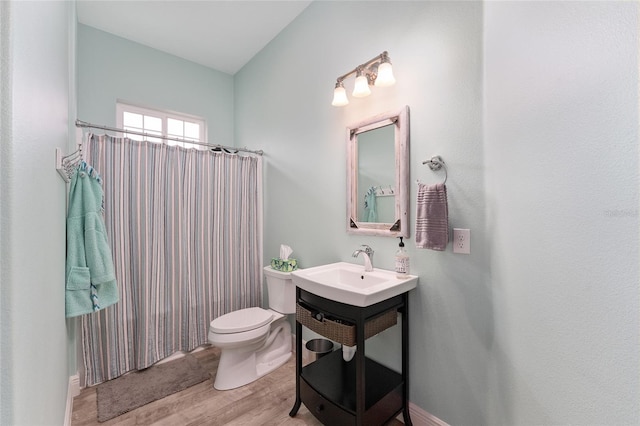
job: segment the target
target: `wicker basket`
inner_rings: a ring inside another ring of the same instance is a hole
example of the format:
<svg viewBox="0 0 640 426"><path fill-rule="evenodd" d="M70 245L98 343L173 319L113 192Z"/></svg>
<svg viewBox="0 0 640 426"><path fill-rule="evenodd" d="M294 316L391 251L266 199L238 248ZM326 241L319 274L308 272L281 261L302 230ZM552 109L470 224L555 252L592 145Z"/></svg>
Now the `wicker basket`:
<svg viewBox="0 0 640 426"><path fill-rule="evenodd" d="M355 324L345 323L325 317L320 320L314 318L310 310L297 303L296 312L296 318L298 322L315 332L331 340L347 346L352 346L356 345L356 328ZM365 340L396 324L397 322L397 315L396 310L391 310L370 320L365 323Z"/></svg>

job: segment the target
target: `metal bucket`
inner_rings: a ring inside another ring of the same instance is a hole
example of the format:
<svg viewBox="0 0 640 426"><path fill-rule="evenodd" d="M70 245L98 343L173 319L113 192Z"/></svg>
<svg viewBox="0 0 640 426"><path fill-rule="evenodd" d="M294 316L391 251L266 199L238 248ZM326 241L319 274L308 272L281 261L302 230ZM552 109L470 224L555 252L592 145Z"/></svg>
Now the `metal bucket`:
<svg viewBox="0 0 640 426"><path fill-rule="evenodd" d="M330 340L324 339L311 339L306 344L306 348L309 356L309 360L312 362L330 353L333 349L333 344Z"/></svg>

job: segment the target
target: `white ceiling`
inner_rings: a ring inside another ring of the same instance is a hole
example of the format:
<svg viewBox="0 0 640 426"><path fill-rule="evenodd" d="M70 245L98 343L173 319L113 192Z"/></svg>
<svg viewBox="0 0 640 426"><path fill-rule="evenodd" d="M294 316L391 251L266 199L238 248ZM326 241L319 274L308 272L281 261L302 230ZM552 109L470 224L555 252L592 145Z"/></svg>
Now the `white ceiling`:
<svg viewBox="0 0 640 426"><path fill-rule="evenodd" d="M181 0L146 1L134 0L125 1L81 0L77 2L78 22L203 65L233 75L240 69L306 8L312 2L305 0L274 1L268 0L255 1L235 0L201 0L197 1Z"/></svg>

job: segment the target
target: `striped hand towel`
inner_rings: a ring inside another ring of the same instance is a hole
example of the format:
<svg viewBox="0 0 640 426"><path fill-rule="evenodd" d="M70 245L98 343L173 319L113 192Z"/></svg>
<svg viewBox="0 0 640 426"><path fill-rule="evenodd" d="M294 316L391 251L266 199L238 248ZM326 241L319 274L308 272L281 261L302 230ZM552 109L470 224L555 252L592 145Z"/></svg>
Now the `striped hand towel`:
<svg viewBox="0 0 640 426"><path fill-rule="evenodd" d="M443 183L428 186L419 182L417 197L416 232L416 247L441 251L445 251L448 241L448 211L446 187Z"/></svg>

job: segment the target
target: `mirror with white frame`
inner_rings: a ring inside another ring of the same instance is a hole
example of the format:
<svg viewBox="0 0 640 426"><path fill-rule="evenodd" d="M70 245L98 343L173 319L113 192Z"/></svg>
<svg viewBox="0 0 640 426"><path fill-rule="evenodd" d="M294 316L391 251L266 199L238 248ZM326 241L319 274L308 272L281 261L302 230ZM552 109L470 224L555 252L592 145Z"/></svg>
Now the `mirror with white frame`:
<svg viewBox="0 0 640 426"><path fill-rule="evenodd" d="M347 168L347 232L355 234L399 237L409 237L408 211L409 169L409 109L407 105L398 111L389 112L366 119L347 128L348 163Z"/></svg>

